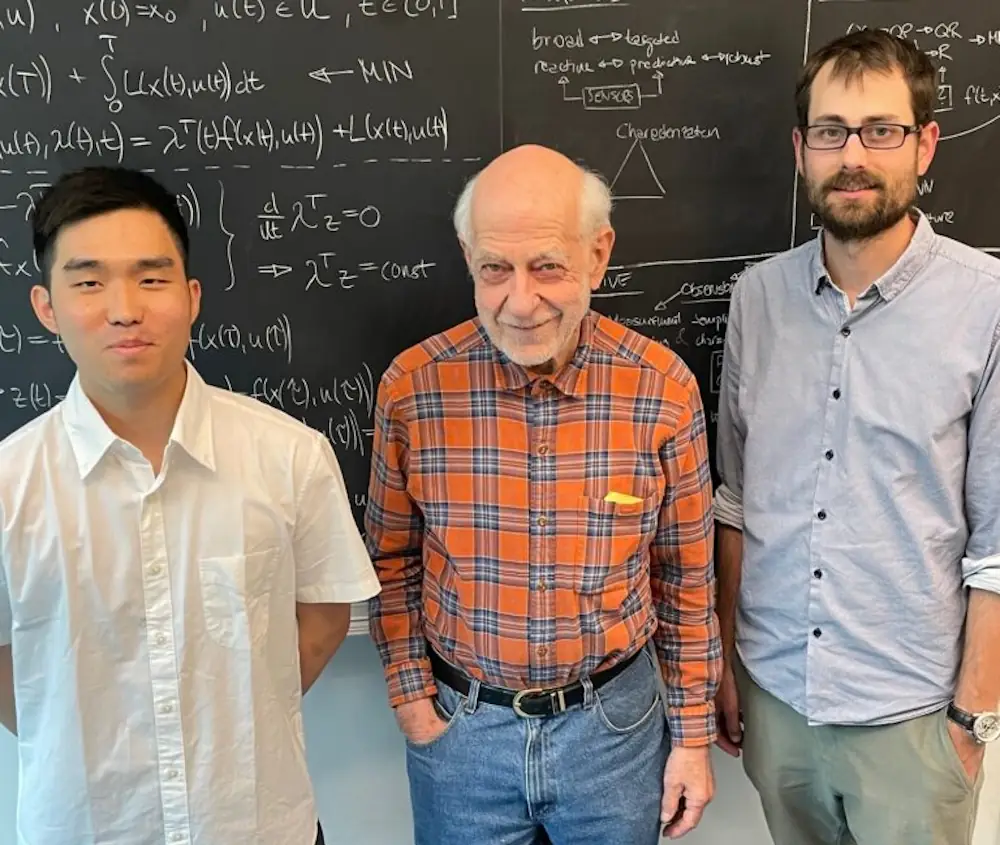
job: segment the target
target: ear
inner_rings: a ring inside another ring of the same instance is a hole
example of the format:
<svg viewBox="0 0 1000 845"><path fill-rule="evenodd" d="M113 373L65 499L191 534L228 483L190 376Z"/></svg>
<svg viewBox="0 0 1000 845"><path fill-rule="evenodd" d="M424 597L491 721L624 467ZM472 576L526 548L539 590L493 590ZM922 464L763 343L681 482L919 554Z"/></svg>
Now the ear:
<svg viewBox="0 0 1000 845"><path fill-rule="evenodd" d="M603 280L609 263L616 237L615 230L610 226L604 226L593 239L590 249L591 264L590 283L590 288L595 291L599 288Z"/></svg>
<svg viewBox="0 0 1000 845"><path fill-rule="evenodd" d="M33 285L30 294L31 305L38 320L46 329L54 334L60 334L51 301L51 293L44 285Z"/></svg>
<svg viewBox="0 0 1000 845"><path fill-rule="evenodd" d="M804 177L804 163L803 159L804 153L804 141L802 132L799 127L794 127L792 131L792 138L797 170L800 176Z"/></svg>
<svg viewBox="0 0 1000 845"><path fill-rule="evenodd" d="M191 304L191 309L190 320L192 326L200 314L200 306L202 294L201 282L197 279L193 278L188 280L188 285Z"/></svg>
<svg viewBox="0 0 1000 845"><path fill-rule="evenodd" d="M921 177L926 174L932 163L940 136L940 125L935 121L930 121L920 132L918 140L918 173Z"/></svg>

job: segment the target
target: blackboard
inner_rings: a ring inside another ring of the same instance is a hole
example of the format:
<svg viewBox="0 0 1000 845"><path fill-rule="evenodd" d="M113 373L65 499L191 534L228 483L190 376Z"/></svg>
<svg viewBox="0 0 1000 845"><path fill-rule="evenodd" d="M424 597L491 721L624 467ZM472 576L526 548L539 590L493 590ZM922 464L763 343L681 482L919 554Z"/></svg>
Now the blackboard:
<svg viewBox="0 0 1000 845"><path fill-rule="evenodd" d="M883 27L916 42L940 66L938 115L944 136L931 172L921 183L919 202L940 231L984 250L1000 253L1000 218L993 192L1000 176L1000 4L971 0L877 0L211 0L0 0L0 436L57 403L74 370L61 344L36 323L27 291L37 278L26 220L37 195L62 171L89 163L118 163L149 170L174 191L192 230L192 269L205 287L203 312L191 335L190 357L207 380L273 404L329 435L343 467L359 521L364 509L377 381L395 353L474 314L472 289L450 222L453 203L466 179L501 151L526 141L547 144L604 174L613 185L617 242L608 274L594 300L595 308L675 348L697 374L713 432L728 296L744 267L814 236L816 230L795 174L790 137L795 77L808 51L831 38L859 27Z"/></svg>

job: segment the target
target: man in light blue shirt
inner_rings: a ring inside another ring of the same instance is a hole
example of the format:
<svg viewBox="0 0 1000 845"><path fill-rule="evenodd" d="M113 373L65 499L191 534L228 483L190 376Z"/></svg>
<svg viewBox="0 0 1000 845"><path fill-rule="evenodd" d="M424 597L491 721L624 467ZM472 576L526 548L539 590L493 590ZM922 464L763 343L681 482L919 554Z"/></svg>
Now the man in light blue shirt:
<svg viewBox="0 0 1000 845"><path fill-rule="evenodd" d="M969 845L986 746L1000 732L1000 483L1000 260L938 235L914 205L917 181L930 167L938 138L935 71L923 52L883 32L865 31L842 37L811 56L800 77L795 148L799 171L822 229L816 240L749 269L734 290L727 333L718 436L719 609L727 666L718 701L722 748L743 757L777 845Z"/></svg>

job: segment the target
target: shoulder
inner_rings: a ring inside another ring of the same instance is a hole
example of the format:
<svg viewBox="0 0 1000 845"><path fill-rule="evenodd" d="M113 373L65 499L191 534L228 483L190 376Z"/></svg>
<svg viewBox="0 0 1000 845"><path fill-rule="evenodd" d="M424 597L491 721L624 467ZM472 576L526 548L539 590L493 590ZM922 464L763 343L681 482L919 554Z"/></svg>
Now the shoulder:
<svg viewBox="0 0 1000 845"><path fill-rule="evenodd" d="M681 357L668 347L604 316L598 316L595 322L592 340L592 363L603 364L648 375L651 387L660 395L671 394L678 399L699 390L692 371Z"/></svg>
<svg viewBox="0 0 1000 845"><path fill-rule="evenodd" d="M325 438L322 433L284 411L274 407L256 398L211 385L206 384L204 389L216 436L222 438L231 438L239 432L245 432L251 442L284 456L291 450L307 452L318 447Z"/></svg>
<svg viewBox="0 0 1000 845"><path fill-rule="evenodd" d="M19 427L0 441L0 488L6 488L9 482L14 482L25 477L35 463L42 459L50 449L63 448L66 437L62 414L64 403L60 403Z"/></svg>
<svg viewBox="0 0 1000 845"><path fill-rule="evenodd" d="M934 261L951 265L956 269L965 271L996 292L1000 294L1000 259L983 251L943 235L936 234L933 249Z"/></svg>
<svg viewBox="0 0 1000 845"><path fill-rule="evenodd" d="M470 360L478 355L489 354L490 348L487 334L476 317L428 338L398 354L392 361L381 378L381 386L392 396L397 399L413 389L415 381L424 373L448 363L458 363Z"/></svg>
<svg viewBox="0 0 1000 845"><path fill-rule="evenodd" d="M796 247L767 257L746 266L737 276L737 280L734 286L734 293L743 296L760 292L764 287L789 282L800 284L810 273L816 259L817 245L814 239Z"/></svg>

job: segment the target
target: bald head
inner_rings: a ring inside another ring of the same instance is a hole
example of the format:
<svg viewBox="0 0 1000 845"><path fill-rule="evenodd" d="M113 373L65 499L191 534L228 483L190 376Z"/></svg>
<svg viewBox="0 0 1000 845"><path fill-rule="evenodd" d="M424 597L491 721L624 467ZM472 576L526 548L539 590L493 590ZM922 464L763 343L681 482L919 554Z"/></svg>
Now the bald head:
<svg viewBox="0 0 1000 845"><path fill-rule="evenodd" d="M558 151L538 145L523 145L501 154L469 181L455 208L454 222L459 238L466 247L471 245L477 231L507 221L529 225L537 218L558 219L564 223L566 233L575 237L587 237L610 223L611 198L609 189L599 176L585 169Z"/></svg>
<svg viewBox="0 0 1000 845"><path fill-rule="evenodd" d="M560 153L540 146L521 146L501 155L468 183L455 210L455 225L475 285L477 310L482 323L494 343L514 361L526 367L548 372L564 364L572 355L590 300L590 293L601 284L614 241L614 232L610 225L610 193L604 182Z"/></svg>

